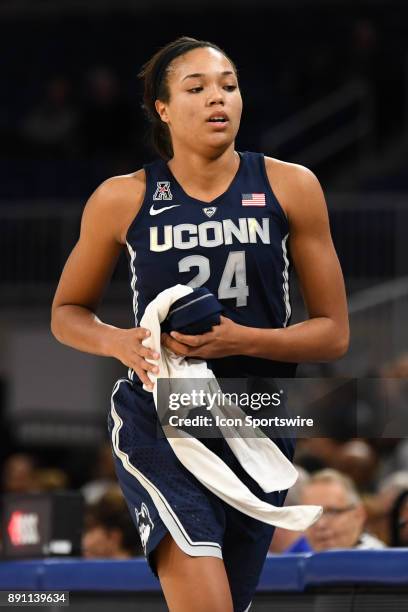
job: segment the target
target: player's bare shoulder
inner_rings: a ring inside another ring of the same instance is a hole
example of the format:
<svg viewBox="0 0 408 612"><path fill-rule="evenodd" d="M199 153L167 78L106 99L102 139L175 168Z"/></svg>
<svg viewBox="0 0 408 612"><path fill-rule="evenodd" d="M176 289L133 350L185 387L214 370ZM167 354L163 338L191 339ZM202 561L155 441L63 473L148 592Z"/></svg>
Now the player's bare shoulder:
<svg viewBox="0 0 408 612"><path fill-rule="evenodd" d="M127 231L130 225L138 213L143 202L146 186L145 170L141 169L132 173L124 175L119 175L108 178L99 185L90 198L87 203L84 213L90 215L105 225L108 224L114 234L115 238L119 243L124 244Z"/></svg>
<svg viewBox="0 0 408 612"><path fill-rule="evenodd" d="M296 211L301 206L304 210L305 202L305 198L312 197L321 191L321 187L317 178L313 172L305 166L298 164L284 161L274 158L265 156L265 165L269 181L272 189L289 219Z"/></svg>

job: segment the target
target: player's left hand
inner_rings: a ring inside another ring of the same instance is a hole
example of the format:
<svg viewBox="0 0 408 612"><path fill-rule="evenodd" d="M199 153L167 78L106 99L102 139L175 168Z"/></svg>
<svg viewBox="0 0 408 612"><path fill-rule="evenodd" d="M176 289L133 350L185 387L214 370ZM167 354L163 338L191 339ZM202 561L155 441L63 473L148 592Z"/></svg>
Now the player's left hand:
<svg viewBox="0 0 408 612"><path fill-rule="evenodd" d="M242 346L242 326L221 315L219 325L213 326L211 331L200 335L188 335L173 331L170 335L164 332L161 336L161 344L177 355L207 359L239 354L244 354Z"/></svg>

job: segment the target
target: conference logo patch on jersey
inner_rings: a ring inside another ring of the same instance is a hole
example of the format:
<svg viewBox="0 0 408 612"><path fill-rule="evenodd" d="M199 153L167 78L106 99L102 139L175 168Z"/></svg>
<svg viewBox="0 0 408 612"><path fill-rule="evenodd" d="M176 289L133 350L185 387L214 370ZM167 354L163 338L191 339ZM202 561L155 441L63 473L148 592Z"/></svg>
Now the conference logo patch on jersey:
<svg viewBox="0 0 408 612"><path fill-rule="evenodd" d="M241 194L242 198L242 206L266 206L265 193L251 193L247 194Z"/></svg>
<svg viewBox="0 0 408 612"><path fill-rule="evenodd" d="M147 544L150 534L154 527L154 523L151 519L148 508L145 503L142 503L140 513L135 506L135 509L139 532L144 552L146 555L146 548Z"/></svg>
<svg viewBox="0 0 408 612"><path fill-rule="evenodd" d="M170 182L168 181L157 181L157 185L156 190L153 196L153 200L157 201L158 200L172 200L172 194L170 190Z"/></svg>
<svg viewBox="0 0 408 612"><path fill-rule="evenodd" d="M215 213L217 209L217 207L206 207L204 208L203 209L204 214L205 213L207 217L211 218Z"/></svg>

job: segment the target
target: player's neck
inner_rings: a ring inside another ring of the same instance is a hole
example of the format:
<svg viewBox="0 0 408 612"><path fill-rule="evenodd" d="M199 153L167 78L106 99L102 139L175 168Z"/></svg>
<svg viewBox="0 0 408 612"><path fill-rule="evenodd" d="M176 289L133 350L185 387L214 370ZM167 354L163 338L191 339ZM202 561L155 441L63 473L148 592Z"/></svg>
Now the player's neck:
<svg viewBox="0 0 408 612"><path fill-rule="evenodd" d="M190 152L187 154L176 154L168 163L169 168L180 184L189 192L195 192L199 193L203 192L211 194L212 191L217 192L231 182L237 171L240 163L239 157L232 145L219 156L212 159Z"/></svg>

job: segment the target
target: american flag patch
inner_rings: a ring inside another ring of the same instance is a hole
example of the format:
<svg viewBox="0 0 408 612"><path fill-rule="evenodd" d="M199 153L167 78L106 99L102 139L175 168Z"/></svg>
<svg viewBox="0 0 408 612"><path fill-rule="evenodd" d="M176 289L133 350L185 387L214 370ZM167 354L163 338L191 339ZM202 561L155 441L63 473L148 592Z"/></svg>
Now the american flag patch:
<svg viewBox="0 0 408 612"><path fill-rule="evenodd" d="M265 198L265 194L263 193L253 193L249 194L242 194L242 206L265 206L266 204Z"/></svg>

